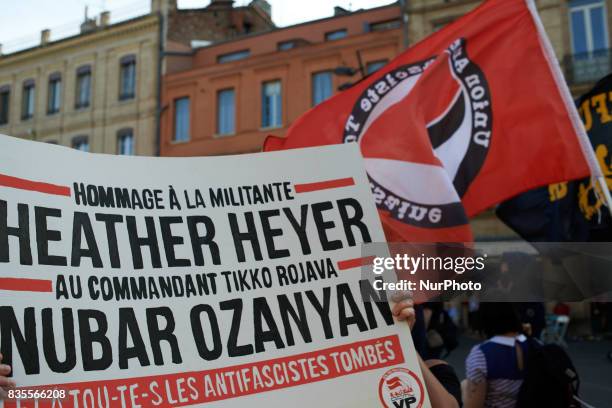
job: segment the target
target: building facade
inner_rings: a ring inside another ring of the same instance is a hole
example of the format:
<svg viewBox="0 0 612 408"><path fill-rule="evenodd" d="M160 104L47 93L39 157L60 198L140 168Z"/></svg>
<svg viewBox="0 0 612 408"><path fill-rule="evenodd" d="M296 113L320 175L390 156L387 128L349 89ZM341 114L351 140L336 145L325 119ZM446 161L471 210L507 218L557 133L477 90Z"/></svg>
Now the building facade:
<svg viewBox="0 0 612 408"><path fill-rule="evenodd" d="M232 0L214 0L206 8L185 10L178 8L175 0L152 0L150 13L136 18L110 25L110 13L104 12L97 18L86 18L78 35L50 42L51 34L49 30L42 31L39 46L0 56L0 133L32 140L59 144L97 153L136 155L157 155L159 151L159 90L162 74L166 67L164 57L174 49L190 49L194 41L213 42L273 28L266 1L257 0L248 6L234 8Z"/></svg>
<svg viewBox="0 0 612 408"><path fill-rule="evenodd" d="M339 91L343 85L355 81L379 68L403 50L406 44L414 44L476 7L481 0L405 0L388 6L352 12L337 8L333 17L213 44L168 63L171 68L163 79L160 152L164 156L195 156L245 153L259 151L266 136L270 134L282 136L294 120L313 106ZM578 95L590 88L597 80L610 72L609 32L611 0L540 0L535 3L573 93ZM496 218L493 212L487 212L471 221L477 238L486 240L501 239L515 239L516 235Z"/></svg>
<svg viewBox="0 0 612 408"><path fill-rule="evenodd" d="M609 48L611 39L609 28L612 24L612 14L609 12L612 6L612 0L536 0L538 12L564 72L570 88L576 96L591 88L597 80L611 72L612 65ZM406 0L404 9L408 19L408 35L409 43L415 43L450 23L480 4L482 0Z"/></svg>
<svg viewBox="0 0 612 408"><path fill-rule="evenodd" d="M352 82L379 68L399 53L402 46L402 35L399 5L394 5L350 13L338 8L334 17L249 36L236 40L217 43L197 50L189 59L188 68L167 73L163 82L161 128L161 155L166 156L235 154L259 151L267 134L284 135L289 125L307 110L331 96L344 84ZM354 75L350 76L335 75L338 70Z"/></svg>
<svg viewBox="0 0 612 408"><path fill-rule="evenodd" d="M284 135L289 125L299 116L317 103L335 93L342 84L356 79L393 58L408 44L414 44L476 7L481 0L405 0L385 7L351 12L338 8L334 17L208 45L180 58L180 62L168 63L170 68L163 82L160 153L165 156L230 154L258 151L266 134ZM611 0L539 0L536 5L573 93L577 95L591 87L595 81L610 72L609 29ZM354 77L339 76L336 68L350 68L358 72Z"/></svg>
<svg viewBox="0 0 612 408"><path fill-rule="evenodd" d="M0 57L0 133L32 140L60 144L91 152L155 155L155 115L157 103L155 85L158 74L156 70L159 45L159 17L153 14L113 25L106 25L110 16L104 13L98 22L90 20L83 23L81 35L50 43L48 31L42 31L40 46Z"/></svg>

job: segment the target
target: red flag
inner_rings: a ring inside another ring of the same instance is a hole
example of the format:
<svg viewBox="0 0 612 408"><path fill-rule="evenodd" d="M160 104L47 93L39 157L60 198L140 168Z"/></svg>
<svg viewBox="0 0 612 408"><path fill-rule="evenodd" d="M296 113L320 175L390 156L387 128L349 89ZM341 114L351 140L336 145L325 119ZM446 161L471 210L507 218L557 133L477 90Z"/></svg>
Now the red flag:
<svg viewBox="0 0 612 408"><path fill-rule="evenodd" d="M587 139L567 88L531 0L489 0L450 25L406 51L377 73L306 113L295 122L284 139L270 137L265 144L265 150L272 150L351 142L360 143L376 202L388 231L394 231L391 240L468 240L467 218L519 193L542 185L584 177L596 169Z"/></svg>

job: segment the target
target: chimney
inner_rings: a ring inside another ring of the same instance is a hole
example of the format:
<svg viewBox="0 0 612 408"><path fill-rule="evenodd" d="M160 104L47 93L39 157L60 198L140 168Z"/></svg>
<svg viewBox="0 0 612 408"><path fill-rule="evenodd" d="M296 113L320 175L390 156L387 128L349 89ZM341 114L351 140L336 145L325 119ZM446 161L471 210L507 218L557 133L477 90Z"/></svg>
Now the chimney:
<svg viewBox="0 0 612 408"><path fill-rule="evenodd" d="M51 32L49 29L45 29L41 31L40 41L40 45L43 46L47 45L50 41L50 38Z"/></svg>
<svg viewBox="0 0 612 408"><path fill-rule="evenodd" d="M81 24L80 29L81 34L83 34L95 31L97 27L96 20L94 19L88 19Z"/></svg>
<svg viewBox="0 0 612 408"><path fill-rule="evenodd" d="M95 18L91 19L88 16L88 8L86 5L85 10L85 17L84 21L80 26L80 33L82 34L91 32L96 30L97 26L96 20Z"/></svg>
<svg viewBox="0 0 612 408"><path fill-rule="evenodd" d="M271 12L272 12L270 3L268 1L264 0L253 0L250 4L249 6L255 7L261 11L271 20L272 16Z"/></svg>
<svg viewBox="0 0 612 408"><path fill-rule="evenodd" d="M177 4L177 0L151 0L151 13L154 14L160 12L164 15L168 14L170 12L176 11L178 8Z"/></svg>
<svg viewBox="0 0 612 408"><path fill-rule="evenodd" d="M334 9L334 16L338 16L350 14L350 11L344 8L339 6L335 6Z"/></svg>
<svg viewBox="0 0 612 408"><path fill-rule="evenodd" d="M103 28L108 26L109 24L110 26L110 13L109 11L105 11L101 13L100 12L99 21L99 26Z"/></svg>

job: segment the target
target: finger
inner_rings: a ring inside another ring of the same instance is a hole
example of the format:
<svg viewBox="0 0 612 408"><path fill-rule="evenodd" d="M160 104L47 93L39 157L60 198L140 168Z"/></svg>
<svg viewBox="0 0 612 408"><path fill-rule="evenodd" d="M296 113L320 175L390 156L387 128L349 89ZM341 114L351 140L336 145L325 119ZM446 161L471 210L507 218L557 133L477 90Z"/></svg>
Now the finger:
<svg viewBox="0 0 612 408"><path fill-rule="evenodd" d="M414 309L412 305L409 303L402 303L404 302L397 304L392 308L392 312L394 316L398 316L404 309Z"/></svg>
<svg viewBox="0 0 612 408"><path fill-rule="evenodd" d="M0 364L0 375L4 375L5 376L11 373L11 367L8 365L4 364Z"/></svg>
<svg viewBox="0 0 612 408"><path fill-rule="evenodd" d="M402 321L410 321L415 319L415 314L414 309L410 308L405 308L396 316L397 320Z"/></svg>
<svg viewBox="0 0 612 408"><path fill-rule="evenodd" d="M393 305L392 310L393 314L397 316L401 311L402 309L407 308L412 308L414 307L414 303L411 299L407 299Z"/></svg>
<svg viewBox="0 0 612 408"><path fill-rule="evenodd" d="M4 388L0 387L0 403L3 399L7 399L8 397L8 392Z"/></svg>
<svg viewBox="0 0 612 408"><path fill-rule="evenodd" d="M12 380L6 377L0 376L0 387L7 387L12 388L16 386L16 383Z"/></svg>

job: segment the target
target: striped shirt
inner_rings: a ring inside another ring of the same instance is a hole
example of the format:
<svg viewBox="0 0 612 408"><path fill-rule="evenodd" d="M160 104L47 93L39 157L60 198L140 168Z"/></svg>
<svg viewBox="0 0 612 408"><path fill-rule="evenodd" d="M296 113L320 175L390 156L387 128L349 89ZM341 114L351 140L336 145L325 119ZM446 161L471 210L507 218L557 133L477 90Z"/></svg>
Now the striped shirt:
<svg viewBox="0 0 612 408"><path fill-rule="evenodd" d="M518 340L524 352L526 349L525 336L521 335L516 337L496 336L480 344L473 347L466 360L466 372L468 380L476 384L486 381L487 385L485 408L514 408L523 378L523 372L519 369L515 344Z"/></svg>

